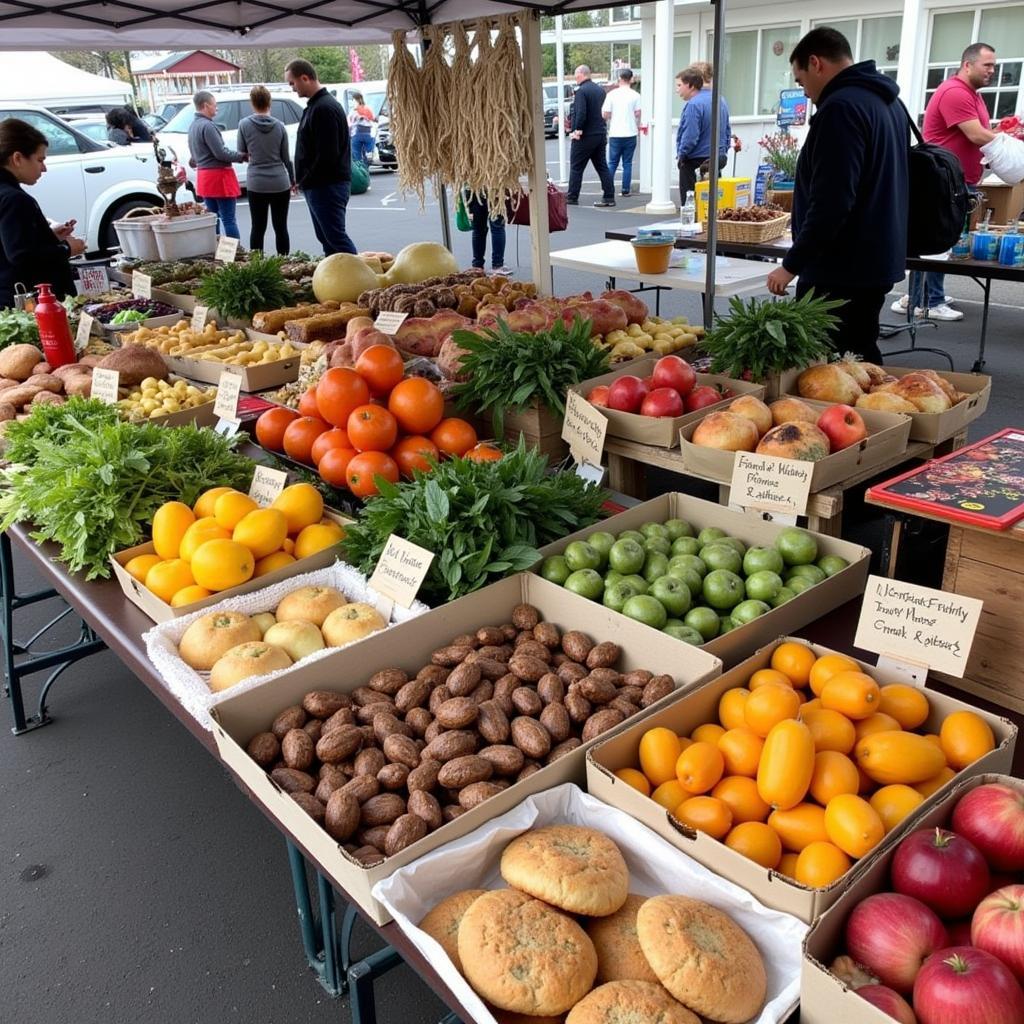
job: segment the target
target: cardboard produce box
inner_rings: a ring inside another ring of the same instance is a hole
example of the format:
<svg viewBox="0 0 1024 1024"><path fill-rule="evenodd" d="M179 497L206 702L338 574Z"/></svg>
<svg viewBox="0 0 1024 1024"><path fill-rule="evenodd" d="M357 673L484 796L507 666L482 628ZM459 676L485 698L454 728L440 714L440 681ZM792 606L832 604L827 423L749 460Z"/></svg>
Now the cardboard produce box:
<svg viewBox="0 0 1024 1024"><path fill-rule="evenodd" d="M213 426L217 420L214 410L216 401L212 400L203 404L190 409L183 409L151 420L147 417L137 422L151 422L161 426L174 427L190 424L200 427L205 426ZM171 374L168 381L173 383L184 378ZM140 390L139 386L126 390L133 391Z"/></svg>
<svg viewBox="0 0 1024 1024"><path fill-rule="evenodd" d="M525 797L565 782L583 783L585 753L596 740L586 743L373 867L366 868L355 860L251 759L244 748L254 735L266 730L279 711L301 702L306 693L320 688L350 692L363 685L373 673L386 667L401 667L412 675L431 660L431 652L457 634L475 632L480 626L508 622L514 606L526 601L562 630L579 629L595 640L611 640L622 646L621 669L643 668L672 675L679 690L690 690L718 676L722 663L694 647L685 652L668 636L652 637L645 628L532 575L519 573L383 633L370 636L349 650L344 659L324 659L217 705L215 735L221 757L295 840L317 860L318 868L329 876L344 894L380 924L390 919L386 911L370 894L374 884L428 851L466 835L485 822L515 807ZM634 717L646 717L672 698L671 694Z"/></svg>
<svg viewBox="0 0 1024 1024"><path fill-rule="evenodd" d="M985 180L977 186L983 197L979 213L979 220L982 216L980 211L992 210L991 222L1004 223L1015 222L1024 210L1024 183L1009 185L998 180Z"/></svg>
<svg viewBox="0 0 1024 1024"><path fill-rule="evenodd" d="M838 555L851 563L848 567L764 615L711 640L700 648L722 659L726 667L735 665L761 646L784 634L797 631L826 613L864 592L871 554L868 548L807 530L818 542L819 555ZM589 533L604 531L616 534L628 529L637 529L645 522L663 522L671 518L681 518L692 524L695 533L706 526L716 526L750 546L770 546L784 527L764 520L757 514L738 512L711 502L678 493L670 493L637 505L542 548L542 556L561 554L570 542L585 539ZM652 634L661 634L650 627L644 626Z"/></svg>
<svg viewBox="0 0 1024 1024"><path fill-rule="evenodd" d="M162 354L165 361L171 371L196 381L217 384L225 369L238 374L242 377L241 391L253 392L283 385L298 380L301 354L297 353L287 358L268 363L252 365L242 365L200 358ZM250 342L263 341L274 344L283 343L280 337L246 329L244 333ZM305 347L294 343L290 343L294 349Z"/></svg>
<svg viewBox="0 0 1024 1024"><path fill-rule="evenodd" d="M893 834L893 841L834 903L831 909L816 921L805 939L801 981L800 1020L805 1024L891 1024L891 1018L859 996L846 984L827 969L835 957L844 953L843 938L846 919L857 904L872 894L889 890L889 869L899 840L911 831L922 828L948 827L953 808L962 796L980 786L993 783L1008 786L1024 794L1024 783L1019 779L995 772L999 769L990 769L988 773L977 774L943 789L941 799L931 802L924 813L916 814Z"/></svg>
<svg viewBox="0 0 1024 1024"><path fill-rule="evenodd" d="M863 441L827 456L814 464L810 492L814 493L843 482L853 476L889 461L906 450L912 425L910 417L904 414L885 413L872 410L858 410L862 416L869 433ZM681 430L682 463L685 470L697 476L727 484L731 483L736 453L692 444L691 438L698 425L694 422ZM807 404L821 413L835 404L802 399Z"/></svg>
<svg viewBox="0 0 1024 1024"><path fill-rule="evenodd" d="M765 393L765 386L737 380L720 375L698 373L697 386L720 386L729 388L735 393L713 405L676 417L653 417L596 406L608 421L607 435L666 448L679 446L679 432L681 428L702 418L710 412L723 410L737 397L748 394L762 400ZM654 355L638 358L606 374L582 382L570 389L585 397L594 387L611 384L617 378L629 374L642 378L649 376L660 356Z"/></svg>
<svg viewBox="0 0 1024 1024"><path fill-rule="evenodd" d="M754 671L769 667L772 651L789 637L779 639L699 690L673 698L669 704L642 722L624 724L614 736L598 741L587 757L587 786L590 793L629 813L691 857L748 890L766 906L791 913L805 922L811 922L847 893L906 829L920 827L924 816L965 780L987 772L1010 771L1018 729L1008 720L980 710L950 696L927 690L931 713L919 731L937 733L942 719L956 710L974 710L992 727L997 745L995 749L965 769L923 803L865 857L855 863L847 873L828 887L815 890L760 865L705 834L683 825L664 808L615 776L617 770L637 767L639 740L647 729L662 725L681 735L689 735L698 725L718 721L718 704L722 694L733 687L744 687ZM895 673L859 661L860 666L881 685L907 681ZM817 656L835 652L818 645L808 644Z"/></svg>

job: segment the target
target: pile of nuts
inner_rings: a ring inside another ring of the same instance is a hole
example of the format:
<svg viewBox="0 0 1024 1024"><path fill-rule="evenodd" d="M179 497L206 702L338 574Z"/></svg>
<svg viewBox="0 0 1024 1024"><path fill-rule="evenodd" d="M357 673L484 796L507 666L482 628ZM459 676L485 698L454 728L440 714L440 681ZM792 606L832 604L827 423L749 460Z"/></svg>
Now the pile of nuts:
<svg viewBox="0 0 1024 1024"><path fill-rule="evenodd" d="M740 222L762 222L776 220L785 215L785 211L780 207L772 205L755 205L755 206L736 208L724 208L719 211L717 219L721 221Z"/></svg>
<svg viewBox="0 0 1024 1024"><path fill-rule="evenodd" d="M624 673L615 669L622 652L615 642L596 643L580 631L562 632L529 604L515 606L509 623L454 637L448 645L438 648L413 678L403 668L384 668L353 692L313 691L274 718L269 730L253 737L247 745L248 754L356 860L369 867L394 854L673 692L674 678L639 669Z"/></svg>

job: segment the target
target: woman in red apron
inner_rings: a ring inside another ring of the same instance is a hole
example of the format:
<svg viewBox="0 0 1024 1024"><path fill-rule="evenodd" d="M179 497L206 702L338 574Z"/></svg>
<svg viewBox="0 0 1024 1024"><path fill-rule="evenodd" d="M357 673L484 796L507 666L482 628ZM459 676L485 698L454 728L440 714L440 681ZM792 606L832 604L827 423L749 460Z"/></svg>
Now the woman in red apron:
<svg viewBox="0 0 1024 1024"><path fill-rule="evenodd" d="M197 113L189 129L189 147L191 155L191 164L197 168L197 191L209 210L217 215L219 233L230 237L240 238L236 217L236 201L241 192L232 164L246 161L247 155L227 148L214 121L217 110L217 98L209 91L198 91L192 99Z"/></svg>

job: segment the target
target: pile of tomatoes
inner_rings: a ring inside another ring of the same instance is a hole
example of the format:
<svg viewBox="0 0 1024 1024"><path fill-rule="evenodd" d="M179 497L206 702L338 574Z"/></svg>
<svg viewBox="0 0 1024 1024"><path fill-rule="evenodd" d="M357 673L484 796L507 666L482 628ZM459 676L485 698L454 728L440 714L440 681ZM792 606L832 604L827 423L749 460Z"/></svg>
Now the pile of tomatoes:
<svg viewBox="0 0 1024 1024"><path fill-rule="evenodd" d="M401 475L411 479L415 470L427 472L443 457L461 456L481 461L501 458L501 451L492 445L480 444L472 424L457 417L444 417L444 396L429 379L405 376L403 358L394 348L374 344L360 355L354 368L331 368L300 399L298 412L281 406L264 412L256 422L256 438L263 447L316 467L322 479L331 486L348 488L357 498L378 494L377 476L395 484Z"/></svg>

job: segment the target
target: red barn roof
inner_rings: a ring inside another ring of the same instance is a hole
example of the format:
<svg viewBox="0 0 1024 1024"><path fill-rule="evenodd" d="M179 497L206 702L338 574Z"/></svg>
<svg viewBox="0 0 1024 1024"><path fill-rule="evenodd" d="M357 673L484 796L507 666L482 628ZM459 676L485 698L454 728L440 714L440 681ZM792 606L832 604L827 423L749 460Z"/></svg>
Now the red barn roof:
<svg viewBox="0 0 1024 1024"><path fill-rule="evenodd" d="M240 70L240 66L204 50L177 51L170 54L154 66L136 73L138 77L157 76L189 75L213 72L230 72Z"/></svg>

